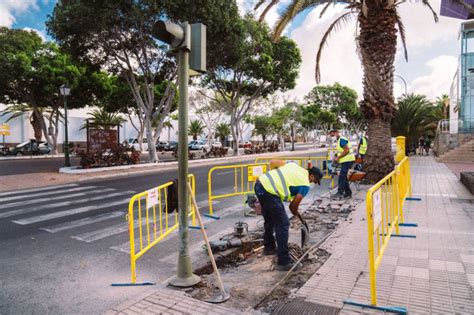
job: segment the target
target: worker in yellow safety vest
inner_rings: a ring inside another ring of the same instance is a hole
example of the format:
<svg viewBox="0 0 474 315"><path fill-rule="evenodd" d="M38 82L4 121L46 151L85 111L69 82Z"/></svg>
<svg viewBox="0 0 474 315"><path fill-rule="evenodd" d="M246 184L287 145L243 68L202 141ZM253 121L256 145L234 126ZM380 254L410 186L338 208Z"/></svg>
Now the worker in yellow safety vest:
<svg viewBox="0 0 474 315"><path fill-rule="evenodd" d="M293 162L287 163L283 161L278 161L278 168L272 170L260 176L256 182L254 190L260 204L263 217L264 217L264 255L272 255L277 254L278 258L276 268L278 270L289 270L293 265L290 257L288 248L289 226L289 220L284 206L282 201L286 201L290 202L289 208L293 215L298 216L298 208L301 201L307 194L310 188L310 183L316 183L320 185L320 181L323 175L319 168L313 167L307 170ZM271 165L275 166L275 161L272 161ZM276 238L276 245L275 242L274 231Z"/></svg>
<svg viewBox="0 0 474 315"><path fill-rule="evenodd" d="M351 142L346 138L341 136L339 130L331 130L330 135L332 137L336 137L337 141L336 147L337 151L337 155L335 157L335 162L340 164L341 168L338 179L338 192L331 198L335 199L352 198L352 191L351 191L348 179L348 173L355 161L355 156L353 152Z"/></svg>
<svg viewBox="0 0 474 315"><path fill-rule="evenodd" d="M367 151L368 143L368 141L367 136L363 135L360 139L358 147L358 155L363 159Z"/></svg>

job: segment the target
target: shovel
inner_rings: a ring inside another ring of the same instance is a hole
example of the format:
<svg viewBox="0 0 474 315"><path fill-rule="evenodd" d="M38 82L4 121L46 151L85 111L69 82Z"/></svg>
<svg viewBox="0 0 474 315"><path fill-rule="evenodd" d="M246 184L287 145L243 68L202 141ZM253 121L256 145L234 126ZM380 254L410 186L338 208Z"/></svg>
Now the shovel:
<svg viewBox="0 0 474 315"><path fill-rule="evenodd" d="M302 218L300 214L298 212L297 216L298 218L301 222L302 223L301 228L301 248L303 248L306 246L310 239L310 234L309 227L306 221Z"/></svg>
<svg viewBox="0 0 474 315"><path fill-rule="evenodd" d="M188 181L187 185L189 194L190 194L192 203L194 207L196 212L196 216L200 225L206 245L209 257L210 257L211 263L216 274L218 281L218 286L221 292L217 295L210 298L205 302L216 303L222 303L226 301L230 298L230 295L225 288L221 277L216 264L215 260L206 231L203 224L202 220L191 186Z"/></svg>

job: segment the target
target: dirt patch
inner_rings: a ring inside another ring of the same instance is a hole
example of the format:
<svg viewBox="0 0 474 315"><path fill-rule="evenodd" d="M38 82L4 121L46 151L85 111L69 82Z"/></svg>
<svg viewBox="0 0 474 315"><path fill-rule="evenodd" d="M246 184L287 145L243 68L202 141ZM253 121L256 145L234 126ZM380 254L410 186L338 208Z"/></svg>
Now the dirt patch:
<svg viewBox="0 0 474 315"><path fill-rule="evenodd" d="M307 221L311 234L310 242L304 249L300 248L300 221L296 218L290 219L290 240L289 245L291 258L297 261L309 248L315 247L301 262L301 266L291 273L286 280L269 295L268 291L286 275L288 271L279 271L274 268L276 261L276 256L263 256L261 242L251 242L246 246L226 250L216 254L216 260L225 286L231 297L223 305L232 309L243 311L252 311L258 303L257 310L270 313L282 303L287 303L296 298L296 293L323 264L330 257L330 253L317 247L337 228L341 221L347 220L351 211L355 210L357 201L331 201L319 199L305 211L300 214ZM201 276L202 282L192 289L188 289L187 293L194 298L205 301L219 294L216 277L210 264L194 271ZM263 229L252 232L247 238L242 238L243 242L250 240L261 239L263 235Z"/></svg>

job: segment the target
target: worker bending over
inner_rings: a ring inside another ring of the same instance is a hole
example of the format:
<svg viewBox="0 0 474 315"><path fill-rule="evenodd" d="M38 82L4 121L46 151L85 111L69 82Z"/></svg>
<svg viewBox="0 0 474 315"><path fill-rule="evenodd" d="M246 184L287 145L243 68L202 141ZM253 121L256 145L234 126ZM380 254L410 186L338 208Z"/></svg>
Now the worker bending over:
<svg viewBox="0 0 474 315"><path fill-rule="evenodd" d="M260 176L256 182L254 190L262 209L262 214L264 218L264 255L273 255L276 253L278 257L276 268L278 270L288 270L294 265L289 255L288 243L289 233L289 220L284 206L282 201L291 201L289 208L293 215L297 215L300 202L308 194L310 187L310 183L319 183L323 175L319 168L313 167L307 170L292 162L287 164L283 161L276 162L272 161L270 165L279 167ZM275 231L276 237L276 246L273 232Z"/></svg>
<svg viewBox="0 0 474 315"><path fill-rule="evenodd" d="M339 130L333 130L329 133L331 137L336 137L337 141L336 147L337 151L337 155L335 157L335 162L340 163L341 167L340 173L338 179L338 192L332 197L335 199L352 198L352 191L351 191L348 179L348 173L352 166L355 160L355 155L354 155L350 141L346 138L341 136Z"/></svg>

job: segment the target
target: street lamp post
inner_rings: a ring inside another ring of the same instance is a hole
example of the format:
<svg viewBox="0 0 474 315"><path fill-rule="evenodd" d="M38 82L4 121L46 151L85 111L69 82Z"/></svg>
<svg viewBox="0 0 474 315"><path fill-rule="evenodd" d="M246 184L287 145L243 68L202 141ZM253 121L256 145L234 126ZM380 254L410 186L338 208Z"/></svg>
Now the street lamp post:
<svg viewBox="0 0 474 315"><path fill-rule="evenodd" d="M65 122L65 137L63 145L65 161L65 167L70 167L69 149L68 136L68 125L67 104L67 98L70 94L70 89L68 85L64 84L62 85L61 85L59 89L60 91L60 95L64 96L63 97L64 102L65 118L64 116Z"/></svg>
<svg viewBox="0 0 474 315"><path fill-rule="evenodd" d="M407 95L407 85L406 81L401 75L395 74L393 75L399 78L403 81L405 89L405 95Z"/></svg>

